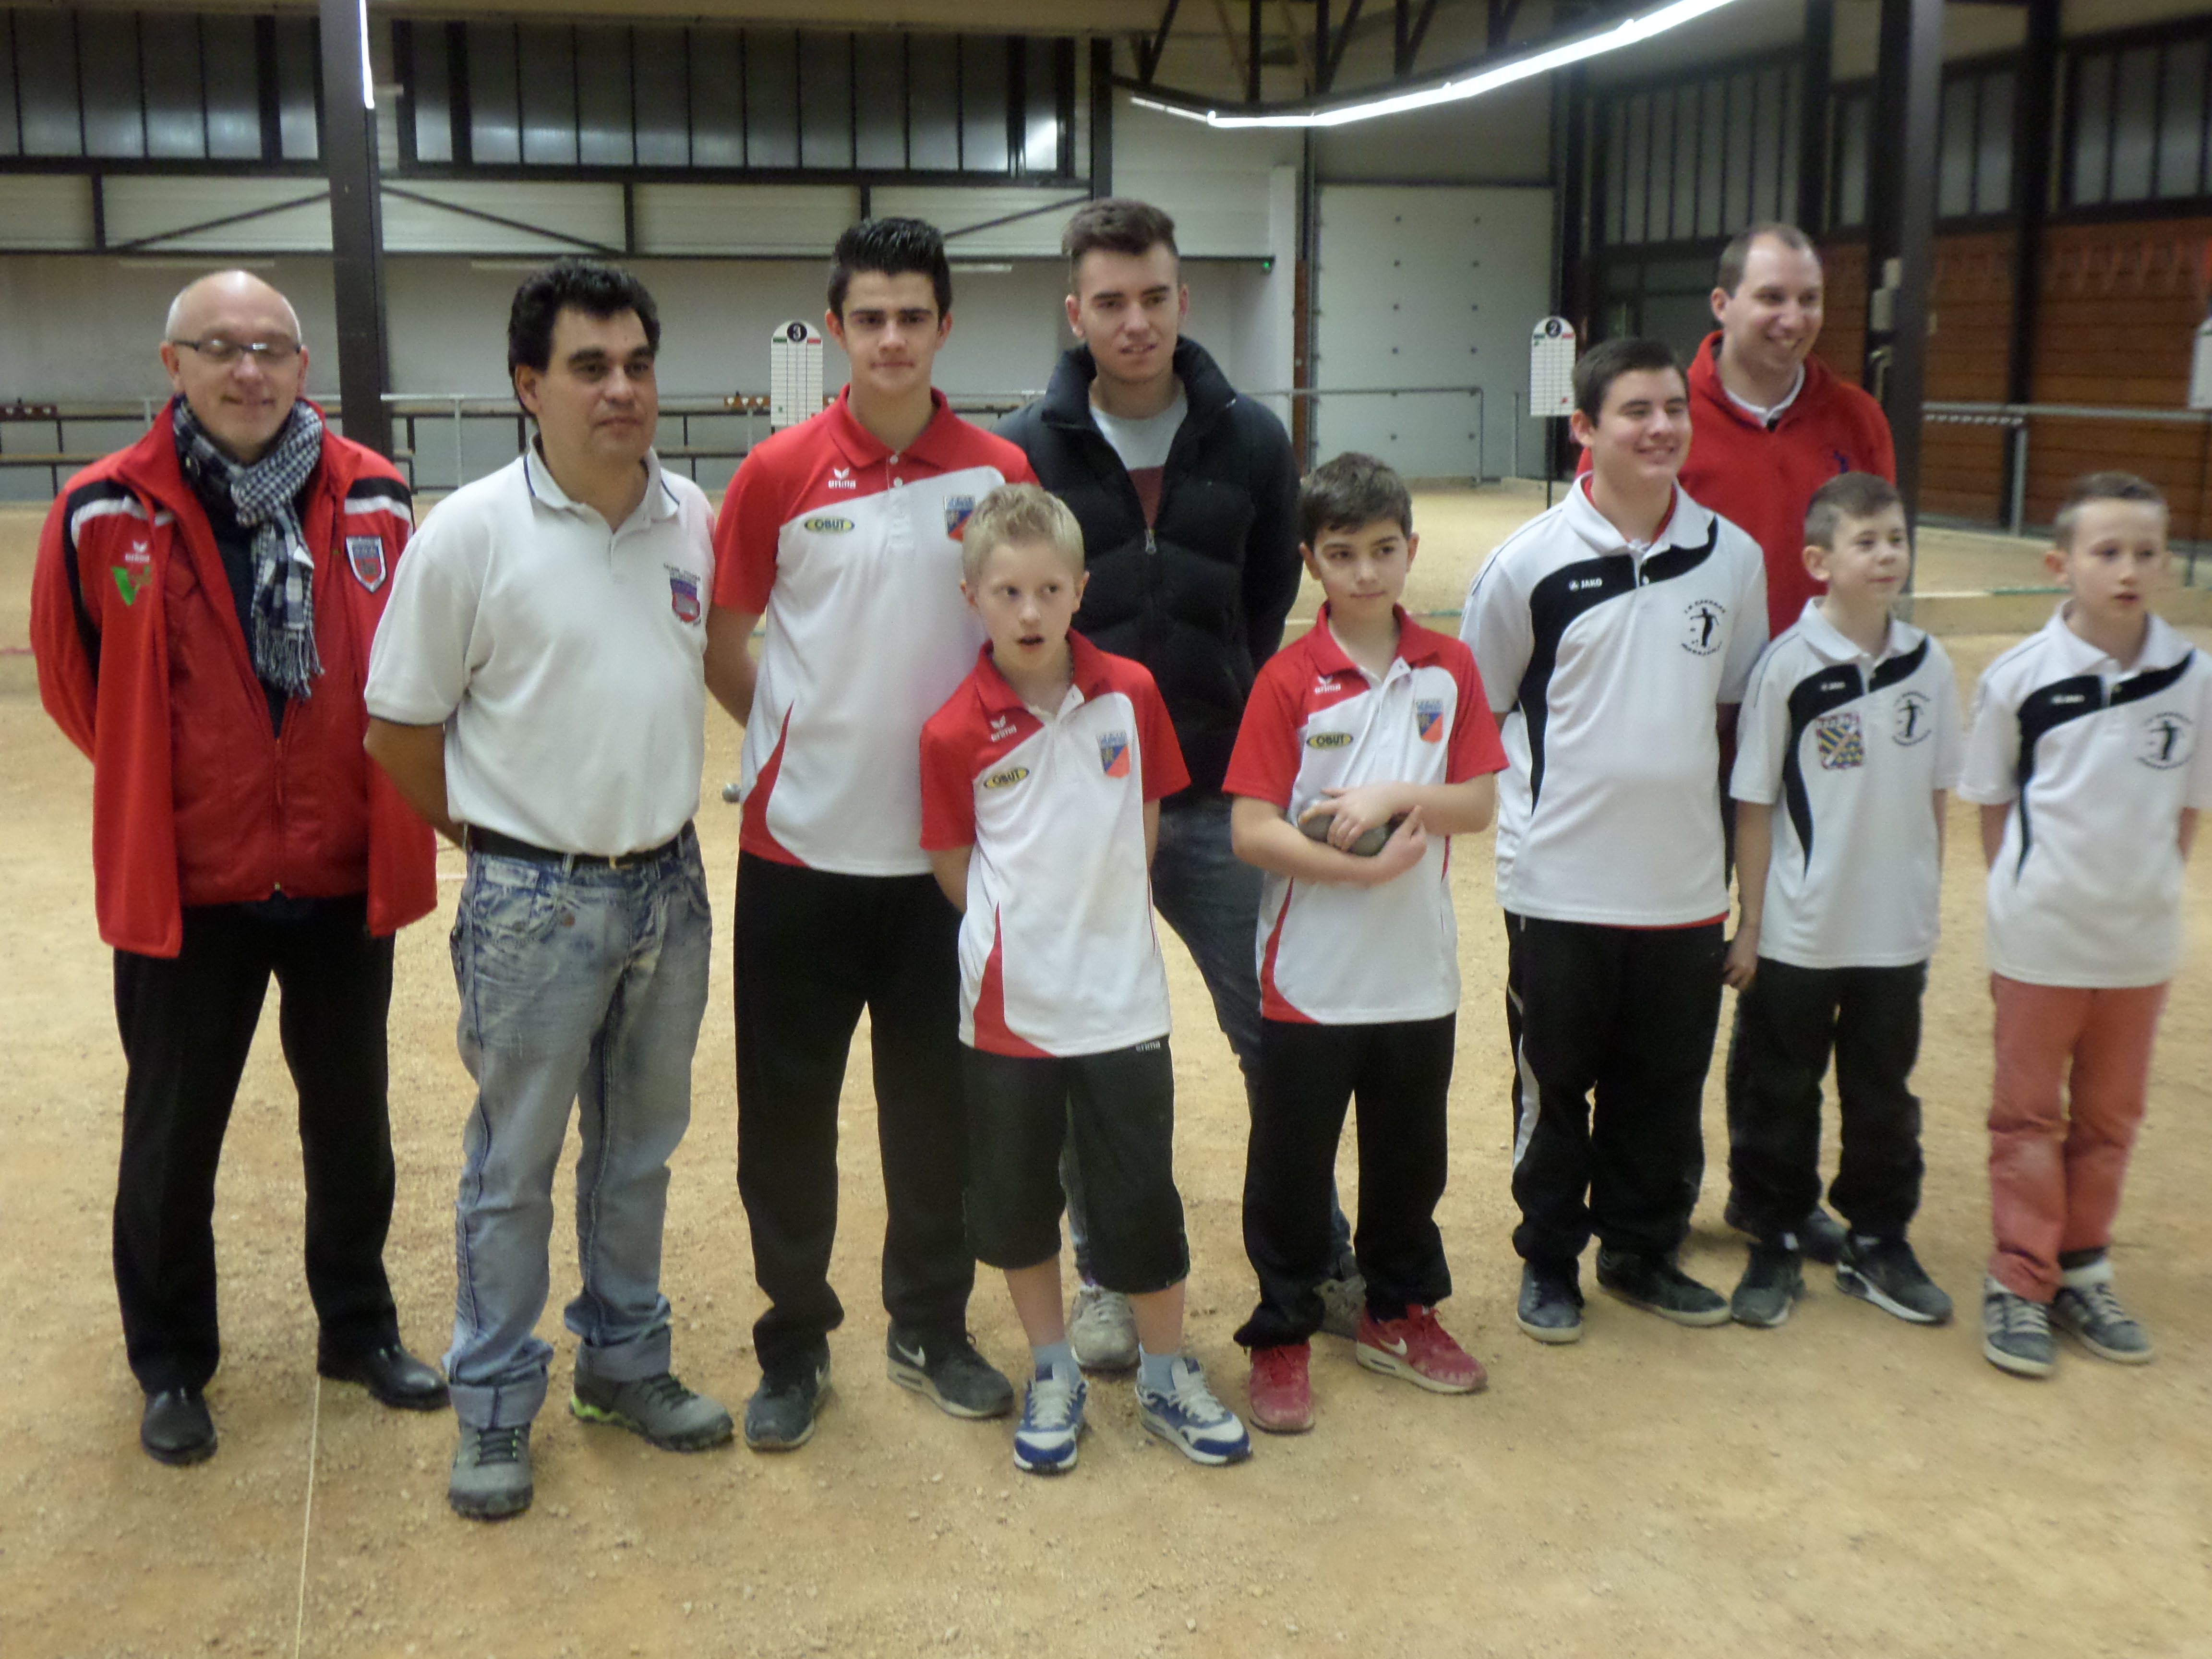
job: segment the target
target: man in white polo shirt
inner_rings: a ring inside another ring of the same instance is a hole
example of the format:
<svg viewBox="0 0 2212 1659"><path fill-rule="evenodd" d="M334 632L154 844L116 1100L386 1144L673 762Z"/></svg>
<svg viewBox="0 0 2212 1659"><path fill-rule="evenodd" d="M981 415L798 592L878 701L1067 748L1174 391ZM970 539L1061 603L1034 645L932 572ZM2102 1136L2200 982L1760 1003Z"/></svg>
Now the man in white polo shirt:
<svg viewBox="0 0 2212 1659"><path fill-rule="evenodd" d="M522 284L509 318L509 366L519 401L537 420L537 440L520 459L448 497L410 551L377 635L368 684L368 750L415 807L470 854L453 937L461 1056L477 1082L457 1206L458 1297L454 1338L446 1360L461 1431L447 1494L456 1512L484 1520L520 1512L532 1500L529 1431L545 1395L551 1349L532 1334L548 1291L552 1182L572 1104L581 1103L576 1226L582 1288L564 1315L579 1340L570 1409L581 1419L623 1425L667 1449L692 1450L730 1439L730 1415L670 1372L670 1307L659 1285L668 1163L690 1121L691 1060L705 1005L711 925L693 817L703 757L705 604L714 577L708 505L695 483L664 474L653 453L659 320L650 294L628 273L589 261L564 259Z"/></svg>

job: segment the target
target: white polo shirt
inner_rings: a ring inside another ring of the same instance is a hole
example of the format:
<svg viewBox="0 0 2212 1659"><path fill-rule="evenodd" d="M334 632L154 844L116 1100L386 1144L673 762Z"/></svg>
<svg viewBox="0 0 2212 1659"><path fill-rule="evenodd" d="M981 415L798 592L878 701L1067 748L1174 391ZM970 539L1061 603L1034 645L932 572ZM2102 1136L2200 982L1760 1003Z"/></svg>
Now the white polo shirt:
<svg viewBox="0 0 2212 1659"><path fill-rule="evenodd" d="M983 647L973 672L922 729L920 742L923 848L933 850L973 846L959 945L963 985L960 1040L984 1052L1024 1056L1069 1056L1109 1052L1165 1036L1170 1026L1168 986L1152 916L1144 808L1189 783L1165 707L1147 670L1073 635L1073 682L1057 710L1027 708Z"/></svg>
<svg viewBox="0 0 2212 1659"><path fill-rule="evenodd" d="M2125 668L2068 627L2063 605L2042 629L1994 660L1980 679L1960 794L1978 805L2014 804L1987 885L1989 959L1993 972L2028 983L2099 988L2154 985L2172 978L2182 957L2184 863L2176 841L2180 811L2212 806L2212 665L2177 632L2154 615L2139 660Z"/></svg>
<svg viewBox="0 0 2212 1659"><path fill-rule="evenodd" d="M457 820L561 852L612 855L654 847L675 836L696 812L703 759L705 605L714 576L708 503L696 483L665 473L648 452L647 491L638 507L617 528L561 490L534 444L514 464L447 496L416 533L398 568L372 652L364 700L370 715L403 725L444 724L448 809Z"/></svg>
<svg viewBox="0 0 2212 1659"><path fill-rule="evenodd" d="M961 535L979 500L1003 482L1035 482L1021 450L956 416L937 392L933 422L903 453L893 453L850 414L848 389L828 410L757 445L738 470L715 527L717 605L765 617L766 632L742 754L743 850L781 862L871 877L927 873L921 837L918 741L922 725L968 674L985 631L961 594Z"/></svg>
<svg viewBox="0 0 2212 1659"><path fill-rule="evenodd" d="M1495 858L1498 902L1515 915L1620 927L1686 926L1724 919L1729 907L1721 829L1717 708L1741 702L1766 633L1765 563L1757 542L1675 488L1673 507L1649 547L1632 547L1591 503L1586 475L1558 506L1530 521L1499 547L1473 583L1461 623L1496 709L1511 768L1502 787Z"/></svg>
<svg viewBox="0 0 2212 1659"><path fill-rule="evenodd" d="M1506 762L1472 655L1458 641L1417 625L1401 609L1399 654L1380 679L1352 661L1328 630L1327 605L1310 632L1261 666L1224 781L1225 793L1268 800L1296 822L1331 788L1376 783L1455 784L1502 769ZM1264 1017L1288 1022L1358 1024L1435 1018L1455 1012L1461 998L1455 921L1448 884L1449 838L1432 835L1421 864L1376 888L1301 882L1269 872L1264 880L1256 947Z"/></svg>
<svg viewBox="0 0 2212 1659"><path fill-rule="evenodd" d="M1823 616L1815 599L1760 658L1743 705L1730 791L1736 799L1776 808L1759 945L1760 956L1803 968L1895 967L1926 961L1937 943L1942 850L1932 804L1935 792L1956 787L1964 742L1954 667L1934 638L1893 617L1881 651L1869 656Z"/></svg>

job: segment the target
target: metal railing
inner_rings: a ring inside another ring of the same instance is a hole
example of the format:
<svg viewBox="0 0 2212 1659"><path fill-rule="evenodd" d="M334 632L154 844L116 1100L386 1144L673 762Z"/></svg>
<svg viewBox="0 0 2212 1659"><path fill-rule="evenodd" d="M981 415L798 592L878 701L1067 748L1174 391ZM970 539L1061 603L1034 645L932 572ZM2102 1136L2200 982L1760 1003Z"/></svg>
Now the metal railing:
<svg viewBox="0 0 2212 1659"><path fill-rule="evenodd" d="M2031 403L1929 402L1923 404L1923 418L1930 423L1996 427L2008 433L2010 491L2006 507L2006 523L2009 534L2023 534L2029 457L2029 421L2045 418L2203 426L2212 420L2212 411ZM2193 545L2190 554L2191 579L2193 582L2195 555Z"/></svg>

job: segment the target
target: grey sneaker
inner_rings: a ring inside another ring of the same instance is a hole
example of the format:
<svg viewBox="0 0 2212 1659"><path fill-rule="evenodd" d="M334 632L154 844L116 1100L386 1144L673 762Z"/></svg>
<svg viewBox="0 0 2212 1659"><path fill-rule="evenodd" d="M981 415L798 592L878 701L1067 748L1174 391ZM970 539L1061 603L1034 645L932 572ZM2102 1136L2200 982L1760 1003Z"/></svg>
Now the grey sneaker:
<svg viewBox="0 0 2212 1659"><path fill-rule="evenodd" d="M462 1427L449 1478L448 1503L454 1512L466 1518L493 1520L518 1515L530 1507L534 1496L530 1452L531 1426L527 1424L501 1428Z"/></svg>
<svg viewBox="0 0 2212 1659"><path fill-rule="evenodd" d="M1731 1317L1729 1303L1718 1293L1681 1272L1671 1256L1618 1250L1601 1246L1597 1255L1596 1274L1599 1287L1629 1304L1684 1326L1709 1327L1729 1323Z"/></svg>
<svg viewBox="0 0 2212 1659"><path fill-rule="evenodd" d="M1085 1280L1077 1287L1068 1322L1069 1340L1079 1364L1086 1371L1122 1371L1135 1368L1139 1362L1139 1343L1133 1311L1127 1296Z"/></svg>
<svg viewBox="0 0 2212 1659"><path fill-rule="evenodd" d="M665 1450L691 1451L725 1443L733 1437L734 1425L730 1414L719 1402L687 1389L669 1371L651 1377L617 1382L575 1376L570 1403L571 1413L582 1421L611 1425L629 1430Z"/></svg>
<svg viewBox="0 0 2212 1659"><path fill-rule="evenodd" d="M1802 1265L1797 1251L1781 1245L1754 1243L1751 1247L1746 1268L1729 1300L1729 1311L1735 1322L1764 1328L1778 1328L1786 1321L1795 1300L1805 1294Z"/></svg>
<svg viewBox="0 0 2212 1659"><path fill-rule="evenodd" d="M2051 1310L2051 1323L2100 1358L2118 1364L2146 1364L2154 1357L2154 1346L2143 1327L2124 1310L2112 1287L2112 1271L2108 1259L2101 1259L2081 1267L2065 1270Z"/></svg>
<svg viewBox="0 0 2212 1659"><path fill-rule="evenodd" d="M758 1451L787 1451L804 1445L814 1432L822 1398L830 1383L830 1363L827 1355L794 1370L774 1376L765 1374L744 1409L744 1436L747 1447Z"/></svg>
<svg viewBox="0 0 2212 1659"><path fill-rule="evenodd" d="M1317 1288L1324 1306L1321 1329L1323 1333L1348 1340L1356 1340L1361 1316L1365 1306L1366 1285L1363 1276L1354 1270L1335 1278L1323 1279Z"/></svg>
<svg viewBox="0 0 2212 1659"><path fill-rule="evenodd" d="M887 1336L888 1374L892 1381L933 1401L949 1415L966 1419L990 1419L1007 1414L1013 1407L1013 1391L1009 1380L985 1360L965 1332L925 1335L893 1325Z"/></svg>
<svg viewBox="0 0 2212 1659"><path fill-rule="evenodd" d="M1984 1353L1990 1364L2012 1375L2038 1378L2049 1376L2055 1368L2055 1345L2051 1333L2049 1311L2045 1305L2015 1294L1992 1277L1985 1279L1983 1304Z"/></svg>
<svg viewBox="0 0 2212 1659"><path fill-rule="evenodd" d="M1942 1324L1950 1321L1954 1311L1953 1299L1929 1279L1905 1239L1879 1239L1855 1234L1847 1239L1835 1273L1838 1289L1911 1323Z"/></svg>

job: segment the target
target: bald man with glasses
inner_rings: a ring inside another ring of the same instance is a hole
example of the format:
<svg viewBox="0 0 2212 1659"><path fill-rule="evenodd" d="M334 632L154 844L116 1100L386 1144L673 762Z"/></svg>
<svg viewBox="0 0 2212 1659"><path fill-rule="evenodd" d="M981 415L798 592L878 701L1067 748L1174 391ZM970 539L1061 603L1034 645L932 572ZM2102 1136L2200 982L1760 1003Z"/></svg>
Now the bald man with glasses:
<svg viewBox="0 0 2212 1659"><path fill-rule="evenodd" d="M396 930L434 908L433 835L364 755L363 683L374 630L412 522L409 489L386 459L330 432L303 393L309 357L285 296L248 272L228 270L191 283L171 307L159 355L175 394L141 441L73 477L46 517L33 577L32 633L44 706L92 762L95 908L101 937L112 949L117 1018L127 1064L112 1253L128 1362L145 1395L140 1443L160 1462L195 1463L216 1451L216 1432L204 1394L220 1358L213 1208L222 1141L272 975L280 988L279 1037L295 1085L306 1176L306 1274L320 1328L317 1369L398 1407L430 1410L446 1403L444 1381L404 1347L382 1258L394 1195L386 1038Z"/></svg>

